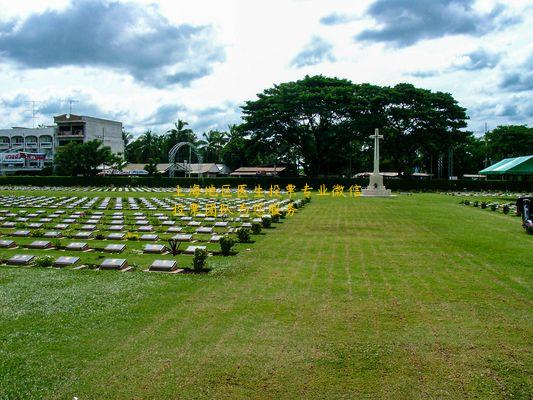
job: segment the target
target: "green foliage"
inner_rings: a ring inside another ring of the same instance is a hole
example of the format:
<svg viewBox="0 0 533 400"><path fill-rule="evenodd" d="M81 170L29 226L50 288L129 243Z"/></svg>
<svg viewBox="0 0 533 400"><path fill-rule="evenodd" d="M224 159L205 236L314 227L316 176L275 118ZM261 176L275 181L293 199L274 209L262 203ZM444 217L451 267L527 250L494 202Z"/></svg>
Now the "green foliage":
<svg viewBox="0 0 533 400"><path fill-rule="evenodd" d="M35 266L40 267L51 267L53 264L53 257L49 256L40 256L42 257L37 257L34 262Z"/></svg>
<svg viewBox="0 0 533 400"><path fill-rule="evenodd" d="M125 238L126 240L130 240L135 241L139 240L139 235L135 233L129 232L127 234L126 232Z"/></svg>
<svg viewBox="0 0 533 400"><path fill-rule="evenodd" d="M154 158L150 158L144 168L145 171L147 171L149 176L153 176L157 174L157 163L155 159Z"/></svg>
<svg viewBox="0 0 533 400"><path fill-rule="evenodd" d="M33 237L42 237L44 235L44 231L41 229L35 229L31 231L30 232L30 236Z"/></svg>
<svg viewBox="0 0 533 400"><path fill-rule="evenodd" d="M251 229L252 233L256 235L261 233L262 227L262 223L257 222L253 222L252 224L252 228Z"/></svg>
<svg viewBox="0 0 533 400"><path fill-rule="evenodd" d="M248 228L242 227L236 231L239 242L244 243L246 243L250 241L250 231Z"/></svg>
<svg viewBox="0 0 533 400"><path fill-rule="evenodd" d="M167 249L170 251L173 256L175 256L179 253L179 249L181 242L180 242L176 239L171 238L167 240L169 245Z"/></svg>
<svg viewBox="0 0 533 400"><path fill-rule="evenodd" d="M71 142L64 146L58 148L54 161L58 173L73 176L79 175L88 176L94 176L98 172L97 167L103 164L110 166L120 162L120 157L113 155L109 146L103 146L101 141L97 140L93 140L85 143L81 143Z"/></svg>
<svg viewBox="0 0 533 400"><path fill-rule="evenodd" d="M230 255L232 249L235 244L235 240L231 237L226 235L221 238L219 242L221 250L222 256L226 256Z"/></svg>
<svg viewBox="0 0 533 400"><path fill-rule="evenodd" d="M486 134L486 141L487 151L490 163L494 163L506 158L530 155L533 154L533 128L530 128L524 125L509 125L507 126L499 126Z"/></svg>
<svg viewBox="0 0 533 400"><path fill-rule="evenodd" d="M196 271L200 271L206 269L207 260L208 256L208 251L205 249L196 248L195 251L193 261L193 269Z"/></svg>
<svg viewBox="0 0 533 400"><path fill-rule="evenodd" d="M367 169L371 166L371 140L368 136L377 128L381 128L385 135L382 150L383 165L393 171L401 171L411 174L416 166L429 171L436 165L440 154L445 153L451 148L460 147L471 134L460 131L466 126L466 110L459 106L450 94L420 89L405 83L390 87L381 87L368 84L354 84L349 80L316 76L307 76L302 80L280 84L263 91L256 100L246 102L243 111L243 131L250 135L253 143L260 146L259 153L271 156L263 161L272 164L277 162L292 166L300 159L307 177L344 173L351 175L352 171ZM349 150L340 153L340 148Z"/></svg>
<svg viewBox="0 0 533 400"><path fill-rule="evenodd" d="M272 217L269 215L263 215L262 218L262 222L263 228L270 228L272 223Z"/></svg>

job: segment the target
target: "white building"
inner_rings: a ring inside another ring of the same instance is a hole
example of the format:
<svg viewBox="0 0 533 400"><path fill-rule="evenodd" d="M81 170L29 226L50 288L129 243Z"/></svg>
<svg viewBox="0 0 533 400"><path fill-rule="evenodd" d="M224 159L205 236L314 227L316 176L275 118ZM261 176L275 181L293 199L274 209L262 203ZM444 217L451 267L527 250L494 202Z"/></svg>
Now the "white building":
<svg viewBox="0 0 533 400"><path fill-rule="evenodd" d="M102 141L105 146L109 146L114 154L124 153L124 144L122 136L122 123L114 121L84 116L67 114L54 117L55 126L40 128L30 128L14 127L10 129L0 129L0 174L6 174L20 172L33 172L42 170L46 166L52 164L56 149L72 141L83 143L96 139Z"/></svg>

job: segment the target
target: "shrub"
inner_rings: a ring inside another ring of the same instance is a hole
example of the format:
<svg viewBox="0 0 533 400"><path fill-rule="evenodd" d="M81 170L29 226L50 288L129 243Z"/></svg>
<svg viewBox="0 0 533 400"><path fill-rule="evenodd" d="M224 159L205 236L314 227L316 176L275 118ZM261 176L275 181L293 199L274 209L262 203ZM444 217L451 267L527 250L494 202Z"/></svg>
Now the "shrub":
<svg viewBox="0 0 533 400"><path fill-rule="evenodd" d="M96 241L97 240L101 240L105 239L105 235L101 233L97 233L95 236Z"/></svg>
<svg viewBox="0 0 533 400"><path fill-rule="evenodd" d="M272 219L271 217L272 222L277 223L280 221L280 214L276 214L272 215Z"/></svg>
<svg viewBox="0 0 533 400"><path fill-rule="evenodd" d="M473 205L474 207L478 207L478 201L474 201Z"/></svg>
<svg viewBox="0 0 533 400"><path fill-rule="evenodd" d="M235 240L232 237L228 236L223 236L220 240L219 242L221 250L222 256L226 256L230 255L232 249L235 244Z"/></svg>
<svg viewBox="0 0 533 400"><path fill-rule="evenodd" d="M44 233L43 230L39 229L35 229L30 232L30 236L33 237L42 237Z"/></svg>
<svg viewBox="0 0 533 400"><path fill-rule="evenodd" d="M510 210L510 208L508 204L506 204L504 205L502 210L504 214L508 214Z"/></svg>
<svg viewBox="0 0 533 400"><path fill-rule="evenodd" d="M62 243L60 239L55 239L52 243L54 248L59 249L62 247Z"/></svg>
<svg viewBox="0 0 533 400"><path fill-rule="evenodd" d="M240 243L246 243L250 241L250 230L247 228L242 227L237 230L237 235Z"/></svg>
<svg viewBox="0 0 533 400"><path fill-rule="evenodd" d="M486 209L487 205L487 203L485 202L481 202L480 206L481 206L482 209Z"/></svg>
<svg viewBox="0 0 533 400"><path fill-rule="evenodd" d="M270 228L272 223L272 217L269 215L266 215L262 216L262 222L263 228Z"/></svg>
<svg viewBox="0 0 533 400"><path fill-rule="evenodd" d="M492 203L490 207L492 211L496 211L497 207L497 204Z"/></svg>
<svg viewBox="0 0 533 400"><path fill-rule="evenodd" d="M468 206L469 204L470 206L470 201L469 200L465 200L464 203L464 204Z"/></svg>
<svg viewBox="0 0 533 400"><path fill-rule="evenodd" d="M53 258L50 256L43 256L35 259L35 266L40 267L51 267L53 264Z"/></svg>
<svg viewBox="0 0 533 400"><path fill-rule="evenodd" d="M262 229L262 223L257 222L253 222L252 224L252 228L251 229L253 234L260 234Z"/></svg>
<svg viewBox="0 0 533 400"><path fill-rule="evenodd" d="M168 239L169 246L167 248L171 253L174 257L175 256L179 253L179 247L181 243L177 239L173 239L172 238Z"/></svg>
<svg viewBox="0 0 533 400"><path fill-rule="evenodd" d="M193 269L196 271L200 271L204 269L205 269L207 261L208 253L206 249L204 249L196 248L195 251L193 261Z"/></svg>
<svg viewBox="0 0 533 400"><path fill-rule="evenodd" d="M125 237L127 241L128 240L134 240L134 241L139 239L139 235L138 235L134 233L128 232Z"/></svg>
<svg viewBox="0 0 533 400"><path fill-rule="evenodd" d="M287 213L288 212L284 209L280 210L280 216L283 220L286 217Z"/></svg>

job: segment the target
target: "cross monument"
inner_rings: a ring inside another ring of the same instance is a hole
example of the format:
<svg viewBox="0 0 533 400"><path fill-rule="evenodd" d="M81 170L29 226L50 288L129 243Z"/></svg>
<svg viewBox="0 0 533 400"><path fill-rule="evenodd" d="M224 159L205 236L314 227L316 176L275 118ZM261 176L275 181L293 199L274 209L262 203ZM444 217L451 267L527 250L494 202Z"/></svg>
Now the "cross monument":
<svg viewBox="0 0 533 400"><path fill-rule="evenodd" d="M376 128L374 134L369 137L374 139L374 167L372 175L370 175L370 180L369 184L367 188L362 190L363 196L390 196L391 192L390 189L386 189L383 183L383 178L380 173L379 168L379 140L383 139L383 135L379 135L379 129Z"/></svg>

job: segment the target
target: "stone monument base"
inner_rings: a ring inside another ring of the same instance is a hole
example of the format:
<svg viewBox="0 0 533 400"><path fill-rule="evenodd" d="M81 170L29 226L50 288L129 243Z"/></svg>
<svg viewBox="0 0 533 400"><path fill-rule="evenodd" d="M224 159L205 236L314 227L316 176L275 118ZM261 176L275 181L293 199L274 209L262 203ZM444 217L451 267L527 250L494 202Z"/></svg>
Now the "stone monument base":
<svg viewBox="0 0 533 400"><path fill-rule="evenodd" d="M384 188L372 188L362 189L362 196L369 197L386 197L391 196L391 190L383 187Z"/></svg>

